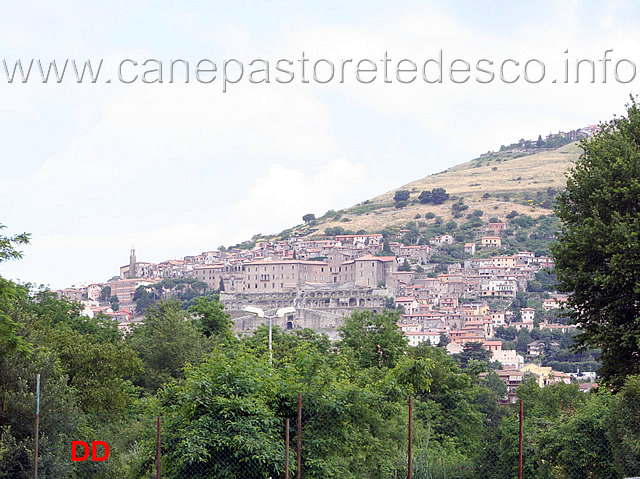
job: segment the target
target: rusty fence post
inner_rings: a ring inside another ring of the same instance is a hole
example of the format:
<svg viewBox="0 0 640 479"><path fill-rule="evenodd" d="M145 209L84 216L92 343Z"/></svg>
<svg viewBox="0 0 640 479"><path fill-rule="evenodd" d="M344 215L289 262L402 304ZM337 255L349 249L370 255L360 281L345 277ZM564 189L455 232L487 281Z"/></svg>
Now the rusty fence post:
<svg viewBox="0 0 640 479"><path fill-rule="evenodd" d="M408 479L412 479L412 439L413 417L413 399L410 395L409 400L409 412L408 435Z"/></svg>
<svg viewBox="0 0 640 479"><path fill-rule="evenodd" d="M289 453L290 431L290 419L286 417L285 424L285 479L289 479Z"/></svg>
<svg viewBox="0 0 640 479"><path fill-rule="evenodd" d="M34 451L34 479L38 479L38 460L39 438L39 427L40 405L40 375L38 372L37 376L36 393L36 403L35 426Z"/></svg>
<svg viewBox="0 0 640 479"><path fill-rule="evenodd" d="M524 400L520 399L519 423L519 474L517 478L522 479L523 475L523 401Z"/></svg>
<svg viewBox="0 0 640 479"><path fill-rule="evenodd" d="M157 475L157 479L161 479L161 416L158 416L157 419Z"/></svg>
<svg viewBox="0 0 640 479"><path fill-rule="evenodd" d="M302 423L302 395L303 394L299 393L298 398L298 422L297 427L298 431L297 438L297 479L301 479L301 463L302 459L301 452L301 447L302 441L301 443Z"/></svg>

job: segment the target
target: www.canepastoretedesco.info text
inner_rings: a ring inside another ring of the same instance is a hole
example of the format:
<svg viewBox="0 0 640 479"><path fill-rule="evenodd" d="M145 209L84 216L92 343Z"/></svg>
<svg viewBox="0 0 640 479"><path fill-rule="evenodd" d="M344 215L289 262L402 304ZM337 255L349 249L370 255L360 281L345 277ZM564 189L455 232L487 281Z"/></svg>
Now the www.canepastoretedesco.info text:
<svg viewBox="0 0 640 479"><path fill-rule="evenodd" d="M535 58L523 59L510 58L500 59L482 58L473 60L453 56L449 58L441 49L434 55L420 60L398 57L394 58L386 52L378 59L360 58L329 59L308 57L304 52L296 59L267 59L257 58L248 60L226 59L217 62L210 59L189 60L181 59L140 59L126 58L114 65L107 65L103 59L96 60L56 59L2 59L5 84L48 83L109 83L135 84L192 83L209 84L218 82L225 93L231 86L243 82L251 84L288 84L293 82L322 84L355 82L363 84L380 83L412 84L418 82L429 84L464 84L472 82L483 84L498 82L509 84L520 82L535 84L545 81L552 83L631 83L636 78L636 64L631 60L614 56L613 49L606 49L599 59L571 58L565 49L563 62L554 62L552 69L544 61Z"/></svg>

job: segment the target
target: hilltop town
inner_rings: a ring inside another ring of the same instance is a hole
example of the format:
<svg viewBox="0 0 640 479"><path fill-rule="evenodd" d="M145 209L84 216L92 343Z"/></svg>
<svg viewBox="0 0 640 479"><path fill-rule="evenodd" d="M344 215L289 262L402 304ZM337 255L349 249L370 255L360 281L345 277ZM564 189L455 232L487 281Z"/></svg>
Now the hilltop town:
<svg viewBox="0 0 640 479"><path fill-rule="evenodd" d="M502 342L495 337L496 328L535 329L566 332L573 327L552 322L566 298L560 294L544 293L539 311L532 307L508 308L519 295L530 292L540 274L554 266L550 256L536 256L533 252L521 251L514 254L499 254L505 235L512 234L504 222L488 222L478 231L478 240L462 244L465 257L462 262L447 265L446 272L436 273L437 265L429 262L442 248L455 245L456 240L452 234L433 236L424 245L406 245L401 241L409 230L400 230L392 237L384 238L383 234L347 234L321 239L293 235L287 240L257 241L251 249L232 247L154 264L137 260L135 250L131 251L129 263L120 267L119 275L106 283L59 290L60 294L70 299L84 301L86 315L104 314L117 320L124 330L144 317L136 312L136 292L142 289L167 288L184 279L184 287L218 292L227 312L232 316L237 334L250 333L264 321L243 311L247 305L257 306L267 310L294 305L296 312L275 321L284 331L308 328L327 333L335 339L345 317L355 310L381 311L385 309L401 310L399 328L413 347L424 341L434 345L446 342L449 353L459 353L467 343L481 343L504 368L521 369L525 359L514 349L502 350ZM119 308L114 312L111 303L103 303L105 286L109 288L111 297L118 297ZM533 357L539 355L541 344L533 342L526 351ZM568 379L566 374L555 371L555 380Z"/></svg>
<svg viewBox="0 0 640 479"><path fill-rule="evenodd" d="M560 312L567 297L554 291L553 262L547 251L559 225L552 211L556 189L549 188L523 192L522 198L498 192L481 196L482 202L448 194L444 188L422 191L396 190L389 208L399 211L411 205L417 213L409 223L384 228L381 232L350 231L338 226L328 226L311 214L304 216L302 225L272 237L255 236L251 241L159 263L139 261L133 248L127 264L120 266L118 275L103 283L58 290L58 295L83 303L84 315L115 318L123 332L144 319L144 310L157 299L177 296L183 300L215 293L232 318L237 335L253 333L265 321L244 311L248 305L269 311L288 306L296 310L273 323L283 330L295 331L310 328L336 339L346 317L356 310L379 312L388 309L400 311L398 327L411 347L424 343L445 347L450 354L461 353L469 343L481 344L502 367L505 381L513 392L522 377L524 364L546 354L548 360L558 351L561 337L568 337L576 327L564 324ZM577 373L580 365L565 363L560 371L536 371L543 381L569 381L568 373ZM565 134L546 137L545 143L563 145L579 136L592 135L592 127ZM479 209L470 210L465 201L475 202L474 207L513 208L503 219ZM529 142L521 141L500 149L509 154L524 147L537 148ZM450 212L449 222L423 208ZM343 213L327 212L328 225ZM535 337L517 338L521 331L534 332Z"/></svg>

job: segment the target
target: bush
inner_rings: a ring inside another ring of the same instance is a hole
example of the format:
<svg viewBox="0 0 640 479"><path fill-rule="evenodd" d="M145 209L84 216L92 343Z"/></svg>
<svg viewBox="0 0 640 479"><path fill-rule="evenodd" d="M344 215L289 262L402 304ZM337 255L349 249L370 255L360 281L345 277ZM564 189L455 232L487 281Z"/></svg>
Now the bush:
<svg viewBox="0 0 640 479"><path fill-rule="evenodd" d="M396 191L393 198L396 203L404 201L405 202L409 201L410 193L408 190L399 190L397 191Z"/></svg>

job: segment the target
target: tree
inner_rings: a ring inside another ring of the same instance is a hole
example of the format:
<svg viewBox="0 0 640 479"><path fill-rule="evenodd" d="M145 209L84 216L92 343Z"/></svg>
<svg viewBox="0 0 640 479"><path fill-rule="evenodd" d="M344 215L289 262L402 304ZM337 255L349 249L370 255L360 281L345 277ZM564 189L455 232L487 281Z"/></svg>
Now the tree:
<svg viewBox="0 0 640 479"><path fill-rule="evenodd" d="M408 201L410 196L410 192L407 190L399 190L395 192L394 197L394 202Z"/></svg>
<svg viewBox="0 0 640 479"><path fill-rule="evenodd" d="M506 386L495 371L491 371L486 376L482 383L489 389L496 393L499 400L503 400L507 399L508 394L508 390Z"/></svg>
<svg viewBox="0 0 640 479"><path fill-rule="evenodd" d="M110 300L111 296L111 285L107 285L102 288L99 298L99 300L103 302L107 302Z"/></svg>
<svg viewBox="0 0 640 479"><path fill-rule="evenodd" d="M638 308L640 301L640 175L640 108L633 98L627 108L627 116L618 118L602 126L601 131L590 140L580 142L583 153L568 172L566 189L558 195L556 213L563 222L557 241L552 247L560 289L568 293L568 315L572 323L578 325L582 332L575 337L578 348L590 346L602 349L602 367L600 371L604 381L616 387L621 387L626 376L640 373L640 316Z"/></svg>
<svg viewBox="0 0 640 479"><path fill-rule="evenodd" d="M140 313L144 313L144 311L154 304L155 304L155 300L153 295L146 286L138 286L133 297L133 300L136 304L136 312Z"/></svg>
<svg viewBox="0 0 640 479"><path fill-rule="evenodd" d="M310 213L309 214L305 214L302 218L305 223L308 223L315 220L316 219L314 214Z"/></svg>
<svg viewBox="0 0 640 479"><path fill-rule="evenodd" d="M384 366L393 367L403 355L407 348L407 343L403 336L398 330L397 324L400 314L396 311L387 311L375 314L368 311L355 311L345 320L345 324L338 330L342 340L341 345L352 350L362 367L380 367Z"/></svg>
<svg viewBox="0 0 640 479"><path fill-rule="evenodd" d="M429 204L432 200L432 198L431 191L422 191L418 198L421 204Z"/></svg>
<svg viewBox="0 0 640 479"><path fill-rule="evenodd" d="M113 295L115 296L111 296L110 301L111 305L111 309L114 311L118 311L119 307L119 299L117 295Z"/></svg>
<svg viewBox="0 0 640 479"><path fill-rule="evenodd" d="M473 361L482 362L488 364L491 357L491 352L487 351L482 343L472 342L464 344L464 349L458 356L461 368L464 370L471 365Z"/></svg>
<svg viewBox="0 0 640 479"><path fill-rule="evenodd" d="M196 364L202 357L206 349L203 336L196 325L189 320L188 313L182 310L179 301L174 299L158 303L147 310L144 324L135 328L132 335L128 339L131 346L139 355L143 361L144 371L139 381L148 391L155 392L159 387L173 379L182 378L185 365L189 363Z"/></svg>
<svg viewBox="0 0 640 479"><path fill-rule="evenodd" d="M387 255L389 256L393 255L393 253L391 249L389 240L385 238L383 242L383 247L381 252L383 255Z"/></svg>
<svg viewBox="0 0 640 479"><path fill-rule="evenodd" d="M398 267L398 271L407 272L411 271L411 267L407 259L405 257L403 264Z"/></svg>
<svg viewBox="0 0 640 479"><path fill-rule="evenodd" d="M22 233L14 236L8 236L0 235L0 262L15 259L20 259L22 256L22 252L15 248L20 245L27 245L29 242L30 234L26 233ZM7 227L0 223L0 230L4 229Z"/></svg>
<svg viewBox="0 0 640 479"><path fill-rule="evenodd" d="M201 297L196 299L195 305L189 308L190 312L195 313L198 319L197 321L202 332L207 337L215 335L224 338L230 338L232 335L231 327L232 323L230 315L224 312L224 305L219 302L219 296L216 295L213 299L206 297Z"/></svg>
<svg viewBox="0 0 640 479"><path fill-rule="evenodd" d="M15 333L22 324L12 319L12 305L17 299L20 294L20 287L10 281L6 280L0 276L0 358L15 350L23 354L28 354L30 350L28 344L21 336ZM29 234L23 233L12 237L0 235L0 263L9 260L22 258L22 252L16 249L16 246L29 244ZM0 224L0 230L5 229L4 225Z"/></svg>
<svg viewBox="0 0 640 479"><path fill-rule="evenodd" d="M448 200L450 195L448 194L444 188L434 188L431 192L432 202L437 205L443 203Z"/></svg>

